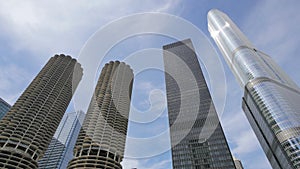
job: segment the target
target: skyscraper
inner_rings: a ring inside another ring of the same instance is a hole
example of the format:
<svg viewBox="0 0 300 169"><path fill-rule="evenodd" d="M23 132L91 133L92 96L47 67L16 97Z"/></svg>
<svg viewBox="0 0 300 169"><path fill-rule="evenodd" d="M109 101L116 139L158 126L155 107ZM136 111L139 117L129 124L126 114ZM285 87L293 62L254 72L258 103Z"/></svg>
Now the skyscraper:
<svg viewBox="0 0 300 169"><path fill-rule="evenodd" d="M69 162L68 169L89 168L119 169L123 168L120 163L123 158L128 124L128 117L130 105L133 80L133 72L127 64L117 61L113 62L106 63L102 70L95 89L94 94L89 106L86 117L84 121L74 149L74 158Z"/></svg>
<svg viewBox="0 0 300 169"><path fill-rule="evenodd" d="M202 168L211 169L235 169L233 160L212 100L192 43L190 39L188 39L163 46L163 53L165 72L167 99L169 120L171 140L173 169L179 169L185 168L194 169Z"/></svg>
<svg viewBox="0 0 300 169"><path fill-rule="evenodd" d="M227 63L239 82L241 87L245 89L242 106L245 113L255 133L271 164L274 169L296 169L300 168L300 106L299 102L300 98L300 92L298 87L280 68L270 57L257 49L251 44L235 24L231 20L227 15L217 10L213 9L208 14L208 29L223 55Z"/></svg>
<svg viewBox="0 0 300 169"><path fill-rule="evenodd" d="M73 158L73 150L80 130L85 114L81 111L77 111L79 112L65 113L59 125L43 158L38 162L39 166L39 169L46 169L51 168L62 169L66 169L67 166L69 161Z"/></svg>
<svg viewBox="0 0 300 169"><path fill-rule="evenodd" d="M1 98L0 99L0 119L2 119L7 112L8 112L11 107L8 103Z"/></svg>
<svg viewBox="0 0 300 169"><path fill-rule="evenodd" d="M240 160L235 158L234 157L234 161L236 169L244 169L242 164Z"/></svg>
<svg viewBox="0 0 300 169"><path fill-rule="evenodd" d="M77 61L69 56L59 55L54 55L47 63L35 78L0 122L0 168L15 168L20 169L27 168L34 169L38 167L38 161L43 155L46 150L65 111L72 97L73 92L76 88L82 76L82 69Z"/></svg>

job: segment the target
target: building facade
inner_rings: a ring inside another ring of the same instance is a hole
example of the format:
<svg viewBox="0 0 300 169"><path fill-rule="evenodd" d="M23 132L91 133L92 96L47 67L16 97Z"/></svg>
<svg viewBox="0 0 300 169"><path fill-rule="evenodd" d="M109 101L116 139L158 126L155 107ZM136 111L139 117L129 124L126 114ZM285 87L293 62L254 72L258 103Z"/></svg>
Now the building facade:
<svg viewBox="0 0 300 169"><path fill-rule="evenodd" d="M2 119L7 112L8 112L11 107L8 103L1 98L0 99L0 119Z"/></svg>
<svg viewBox="0 0 300 169"><path fill-rule="evenodd" d="M300 168L300 106L299 102L300 98L300 92L298 87L269 56L258 50L249 42L245 36L227 15L213 8L208 14L208 29L224 57L229 66L239 82L241 87L245 89L242 106L245 113L270 163L274 169L296 169Z"/></svg>
<svg viewBox="0 0 300 169"><path fill-rule="evenodd" d="M168 111L172 151L172 163L174 169L200 169L204 168L209 169L235 169L234 163L217 114L205 80L191 40L187 39L182 41L177 42L163 46L163 55L164 63Z"/></svg>
<svg viewBox="0 0 300 169"><path fill-rule="evenodd" d="M60 169L66 169L69 161L73 158L73 151L80 129L85 115L82 111L78 111L80 112L65 113L56 131L46 152L42 159L38 162L39 166L39 169L47 169L51 168Z"/></svg>
<svg viewBox="0 0 300 169"><path fill-rule="evenodd" d="M82 76L82 69L77 61L69 56L60 55L56 55L50 59L8 112L0 122L0 168L14 168L18 169L29 168L34 169L38 167L38 162L43 156L50 142L63 115Z"/></svg>
<svg viewBox="0 0 300 169"><path fill-rule="evenodd" d="M93 97L91 101L84 121L74 149L74 158L69 162L68 169L91 168L116 169L121 169L122 167L120 163L123 159L127 132L129 111L131 98L133 79L133 71L129 66L122 62L117 61L113 62L106 63L102 70L95 89Z"/></svg>
<svg viewBox="0 0 300 169"><path fill-rule="evenodd" d="M242 164L240 160L235 158L234 157L234 162L236 169L244 169Z"/></svg>

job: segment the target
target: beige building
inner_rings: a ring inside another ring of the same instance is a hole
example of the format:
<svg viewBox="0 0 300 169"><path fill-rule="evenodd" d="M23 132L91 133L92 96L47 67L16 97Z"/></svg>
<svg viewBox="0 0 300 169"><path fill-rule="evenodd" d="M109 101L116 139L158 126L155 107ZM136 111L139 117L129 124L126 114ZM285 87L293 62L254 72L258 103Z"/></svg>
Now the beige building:
<svg viewBox="0 0 300 169"><path fill-rule="evenodd" d="M34 169L38 167L37 161L42 157L48 146L72 97L72 93L77 86L82 76L82 69L77 61L69 56L59 55L55 55L48 62L39 73L0 122L0 168L17 169L22 169L26 168Z"/></svg>
<svg viewBox="0 0 300 169"><path fill-rule="evenodd" d="M94 94L89 106L86 117L84 121L74 149L74 158L69 163L68 169L83 168L81 169L90 168L115 169L121 169L122 167L120 163L122 161L124 153L128 122L128 118L129 112L133 80L133 71L129 66L122 62L117 61L113 62L107 63L102 70L95 89Z"/></svg>

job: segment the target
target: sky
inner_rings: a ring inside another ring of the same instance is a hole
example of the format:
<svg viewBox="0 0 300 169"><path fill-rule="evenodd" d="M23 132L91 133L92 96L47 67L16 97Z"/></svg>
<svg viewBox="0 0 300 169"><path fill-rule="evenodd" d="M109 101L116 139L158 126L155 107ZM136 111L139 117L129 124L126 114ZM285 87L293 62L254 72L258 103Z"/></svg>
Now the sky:
<svg viewBox="0 0 300 169"><path fill-rule="evenodd" d="M107 0L96 1L92 0L64 1L55 0L51 1L18 1L14 0L8 1L0 0L0 97L9 103L13 104L49 59L52 55L62 53L70 55L79 60L85 59L82 54L86 45L100 31L127 16L146 12L170 14L187 21L203 32L207 39L215 48L222 65L226 79L225 86L227 90L224 111L219 112L219 117L232 153L236 157L241 160L246 169L267 169L271 168L241 108L241 99L243 95L243 89L239 86L214 43L207 29L207 12L213 8L219 9L228 15L245 34L256 48L271 56L279 65L299 86L300 82L300 75L298 71L300 47L300 36L298 32L300 28L300 16L298 12L300 2L295 0L284 1L274 0L244 2L236 0L227 1L211 0L166 0L154 1L125 0L120 2ZM142 147L136 146L128 139L126 143L125 156L122 164L125 169L137 168L148 169L171 169L171 155L169 150L168 126L163 71L158 69L151 69L139 72L134 69L135 75L132 104L139 112L130 113L128 133L128 137L145 139L160 136L155 142L149 142ZM96 60L97 70L93 76L95 82L104 62L111 60L129 60L137 56L144 56L139 63L150 63L156 53L147 53L147 49L155 49L160 50L163 45L177 41L173 37L169 37L148 33L125 38L119 41L108 51L103 59ZM158 24L144 20L138 22L145 23L139 30L147 29L166 30L169 22ZM117 35L118 33L131 30L136 24L125 24L125 26L110 30L109 35ZM199 60L205 68L204 56L206 51L198 51ZM214 79L218 78L209 76L209 72L204 72L205 77L209 84L211 90L210 78ZM102 49L107 39L103 38L99 46L99 53L103 53ZM173 31L180 31L184 36L190 33L175 26ZM139 121L133 120L143 112L144 118ZM76 102L72 101L67 111L72 111ZM215 105L220 105L216 95ZM178 36L184 38L197 38L193 37Z"/></svg>

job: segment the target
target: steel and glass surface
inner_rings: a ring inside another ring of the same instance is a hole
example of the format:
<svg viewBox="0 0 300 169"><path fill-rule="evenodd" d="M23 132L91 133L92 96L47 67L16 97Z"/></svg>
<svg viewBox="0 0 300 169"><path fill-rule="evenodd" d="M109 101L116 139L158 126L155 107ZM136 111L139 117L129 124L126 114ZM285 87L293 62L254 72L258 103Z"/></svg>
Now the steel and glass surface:
<svg viewBox="0 0 300 169"><path fill-rule="evenodd" d="M82 124L83 118L84 120L85 114L81 111L77 111L79 112L65 113L53 137L49 146L42 159L38 161L39 167L39 169L46 169L51 168L62 169L66 169L69 161L73 158L73 150Z"/></svg>
<svg viewBox="0 0 300 169"><path fill-rule="evenodd" d="M1 98L0 99L0 119L2 119L9 110L11 107L8 103Z"/></svg>
<svg viewBox="0 0 300 169"><path fill-rule="evenodd" d="M163 46L163 54L165 73L167 100L169 122L172 151L172 163L174 169L230 169L235 169L234 163L221 125L210 94L191 40L187 39ZM206 137L199 137L202 133Z"/></svg>
<svg viewBox="0 0 300 169"><path fill-rule="evenodd" d="M226 61L242 88L245 88L245 93L243 99L243 108L249 121L257 136L271 164L274 169L296 169L300 168L300 106L299 102L300 98L300 92L298 87L269 56L258 50L249 42L245 36L227 15L213 8L208 14L208 28L210 33L223 55Z"/></svg>

